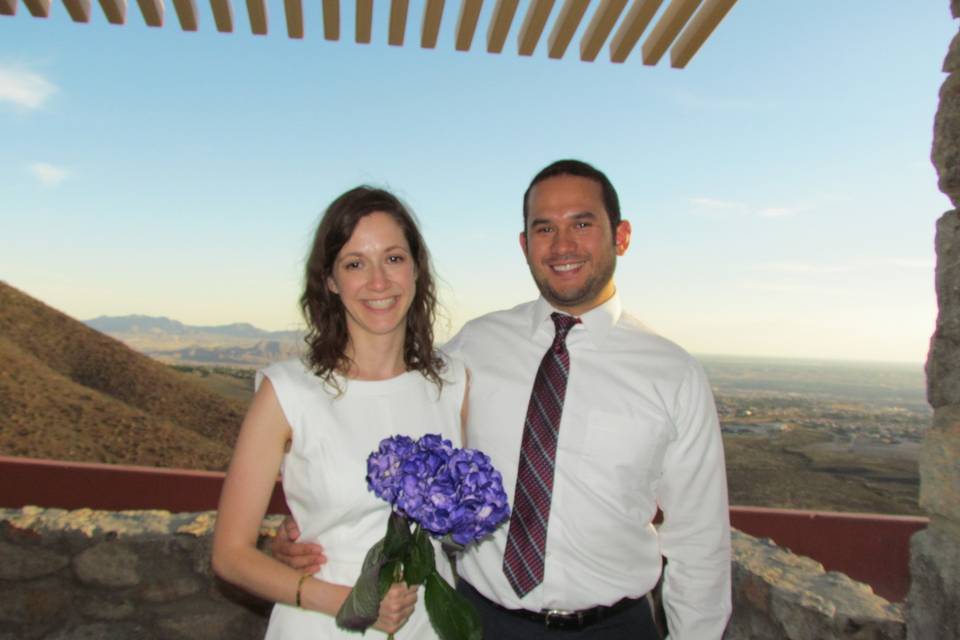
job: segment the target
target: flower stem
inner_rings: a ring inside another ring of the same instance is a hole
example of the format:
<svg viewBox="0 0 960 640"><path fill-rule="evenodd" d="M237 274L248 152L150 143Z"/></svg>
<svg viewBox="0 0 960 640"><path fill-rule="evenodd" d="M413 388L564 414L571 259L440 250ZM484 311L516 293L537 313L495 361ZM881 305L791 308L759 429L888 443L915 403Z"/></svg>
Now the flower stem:
<svg viewBox="0 0 960 640"><path fill-rule="evenodd" d="M398 562L394 569L393 581L396 583L402 581L403 571L403 567L402 562ZM395 640L395 636L393 632L388 635L388 640Z"/></svg>

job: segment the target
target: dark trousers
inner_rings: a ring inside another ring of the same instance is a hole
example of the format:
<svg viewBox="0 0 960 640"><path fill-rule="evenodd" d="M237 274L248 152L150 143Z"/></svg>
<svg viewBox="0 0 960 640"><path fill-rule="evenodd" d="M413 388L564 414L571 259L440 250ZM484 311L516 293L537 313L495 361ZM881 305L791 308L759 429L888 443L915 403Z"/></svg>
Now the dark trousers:
<svg viewBox="0 0 960 640"><path fill-rule="evenodd" d="M661 635L654 621L647 598L638 599L634 605L608 618L580 630L547 629L544 625L515 615L504 610L488 600L463 580L458 580L457 590L476 608L482 623L484 632L484 640L535 640L539 639L558 640L661 640Z"/></svg>

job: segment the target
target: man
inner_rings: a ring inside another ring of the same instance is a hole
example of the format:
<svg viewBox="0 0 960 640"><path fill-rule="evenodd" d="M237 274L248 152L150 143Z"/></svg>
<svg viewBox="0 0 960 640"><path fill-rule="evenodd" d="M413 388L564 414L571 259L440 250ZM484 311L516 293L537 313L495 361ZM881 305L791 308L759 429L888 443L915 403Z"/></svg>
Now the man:
<svg viewBox="0 0 960 640"><path fill-rule="evenodd" d="M581 161L561 160L535 175L523 199L524 226L519 243L541 295L540 299L470 321L444 350L464 360L471 372L467 443L487 453L501 472L513 506L511 521L487 540L468 549L458 561L459 590L479 609L487 640L556 637L557 630L575 631L578 639L659 638L645 595L656 586L666 557L662 594L671 640L703 640L721 637L730 613L730 544L728 507L721 435L711 392L701 366L679 347L652 332L622 310L613 277L617 260L629 248L631 227L621 216L616 191L603 173ZM659 506L664 517L658 529L651 523ZM279 555L289 551L281 539Z"/></svg>

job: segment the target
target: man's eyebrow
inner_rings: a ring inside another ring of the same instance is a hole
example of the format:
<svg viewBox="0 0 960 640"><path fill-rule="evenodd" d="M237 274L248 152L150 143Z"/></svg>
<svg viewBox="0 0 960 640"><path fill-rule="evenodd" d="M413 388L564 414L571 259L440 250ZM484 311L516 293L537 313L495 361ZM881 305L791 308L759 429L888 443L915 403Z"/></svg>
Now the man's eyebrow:
<svg viewBox="0 0 960 640"><path fill-rule="evenodd" d="M571 219L576 220L594 220L598 218L598 214L588 210L563 216L560 220L567 220ZM553 220L541 218L532 218L530 222L530 226L533 227L544 224L554 224Z"/></svg>

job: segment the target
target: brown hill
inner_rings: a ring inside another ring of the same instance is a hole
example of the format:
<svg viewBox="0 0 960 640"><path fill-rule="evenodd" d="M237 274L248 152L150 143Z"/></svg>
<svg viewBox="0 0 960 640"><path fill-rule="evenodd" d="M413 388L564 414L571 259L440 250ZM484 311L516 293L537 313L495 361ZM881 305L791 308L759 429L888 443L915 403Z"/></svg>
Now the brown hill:
<svg viewBox="0 0 960 640"><path fill-rule="evenodd" d="M0 454L98 462L209 469L225 469L244 411L244 404L211 392L187 378L0 281Z"/></svg>

